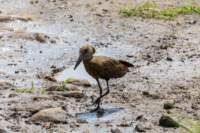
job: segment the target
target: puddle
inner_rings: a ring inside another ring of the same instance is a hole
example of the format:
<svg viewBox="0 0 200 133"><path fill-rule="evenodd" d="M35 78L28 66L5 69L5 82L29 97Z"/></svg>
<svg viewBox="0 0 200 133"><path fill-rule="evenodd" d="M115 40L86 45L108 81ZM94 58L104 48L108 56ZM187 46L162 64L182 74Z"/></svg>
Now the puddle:
<svg viewBox="0 0 200 133"><path fill-rule="evenodd" d="M97 112L89 112L77 113L76 116L78 119L90 121L105 117L110 115L114 113L116 113L124 109L122 108L110 108L108 109L103 109L103 111L99 113ZM110 117L107 117L109 118L105 118L108 120L110 120Z"/></svg>
<svg viewBox="0 0 200 133"><path fill-rule="evenodd" d="M66 69L62 72L56 75L55 77L57 81L63 81L69 78L79 79L83 79L88 81L93 84L96 84L96 81L88 74L87 73L84 67L83 63L82 63L76 68L78 69L74 70L74 66L70 67L71 68Z"/></svg>

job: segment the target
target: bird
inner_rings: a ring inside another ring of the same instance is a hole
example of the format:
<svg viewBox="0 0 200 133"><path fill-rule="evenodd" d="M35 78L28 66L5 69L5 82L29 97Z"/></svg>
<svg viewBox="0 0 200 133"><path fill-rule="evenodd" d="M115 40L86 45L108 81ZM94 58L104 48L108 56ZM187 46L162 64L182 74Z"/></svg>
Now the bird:
<svg viewBox="0 0 200 133"><path fill-rule="evenodd" d="M97 107L90 111L92 112L99 111L102 98L109 94L110 90L109 85L109 81L110 79L114 79L122 77L128 72L129 72L129 67L133 67L133 64L123 60L120 60L105 56L94 56L95 52L96 52L95 47L90 44L86 44L81 47L79 51L79 56L77 61L74 67L74 71L78 67L81 62L83 62L85 69L89 75L93 77L97 82L99 89L99 97L94 101L92 105L97 105L95 106ZM100 83L99 79L102 79L106 81L107 89L105 93L103 93L102 87Z"/></svg>

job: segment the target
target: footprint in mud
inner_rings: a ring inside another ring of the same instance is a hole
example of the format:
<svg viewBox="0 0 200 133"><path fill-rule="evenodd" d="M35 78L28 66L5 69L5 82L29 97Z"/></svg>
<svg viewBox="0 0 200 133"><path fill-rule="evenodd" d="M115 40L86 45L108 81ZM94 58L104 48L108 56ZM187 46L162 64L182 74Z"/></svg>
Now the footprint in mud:
<svg viewBox="0 0 200 133"><path fill-rule="evenodd" d="M96 112L89 112L77 113L76 116L78 119L89 121L87 120L93 120L104 117L110 115L114 113L116 113L124 109L122 108L109 108L107 109L101 109L100 111Z"/></svg>

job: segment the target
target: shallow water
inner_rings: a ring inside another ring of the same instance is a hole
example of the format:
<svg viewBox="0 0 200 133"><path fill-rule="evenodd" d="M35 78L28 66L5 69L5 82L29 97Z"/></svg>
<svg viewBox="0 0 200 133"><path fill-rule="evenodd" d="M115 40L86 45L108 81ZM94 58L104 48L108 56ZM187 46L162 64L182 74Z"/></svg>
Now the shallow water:
<svg viewBox="0 0 200 133"><path fill-rule="evenodd" d="M108 116L114 113L116 113L124 109L122 108L110 108L106 109L103 109L99 112L89 112L77 113L76 116L78 119L90 121L103 118L104 117ZM110 117L105 118L108 120L110 120Z"/></svg>
<svg viewBox="0 0 200 133"><path fill-rule="evenodd" d="M81 63L76 70L74 70L72 65L70 68L66 69L57 75L55 76L56 80L61 81L63 81L69 78L82 79L84 79L88 81L93 84L94 84L97 82L88 74L87 73L85 70L83 63Z"/></svg>

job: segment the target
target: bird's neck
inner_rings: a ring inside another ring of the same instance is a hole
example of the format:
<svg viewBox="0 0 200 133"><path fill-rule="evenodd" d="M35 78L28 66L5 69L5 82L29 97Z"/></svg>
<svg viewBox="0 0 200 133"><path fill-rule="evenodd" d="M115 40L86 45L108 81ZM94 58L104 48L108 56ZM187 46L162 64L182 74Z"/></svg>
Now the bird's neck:
<svg viewBox="0 0 200 133"><path fill-rule="evenodd" d="M86 64L90 62L93 58L93 55L91 58L85 59L83 61L84 64Z"/></svg>

